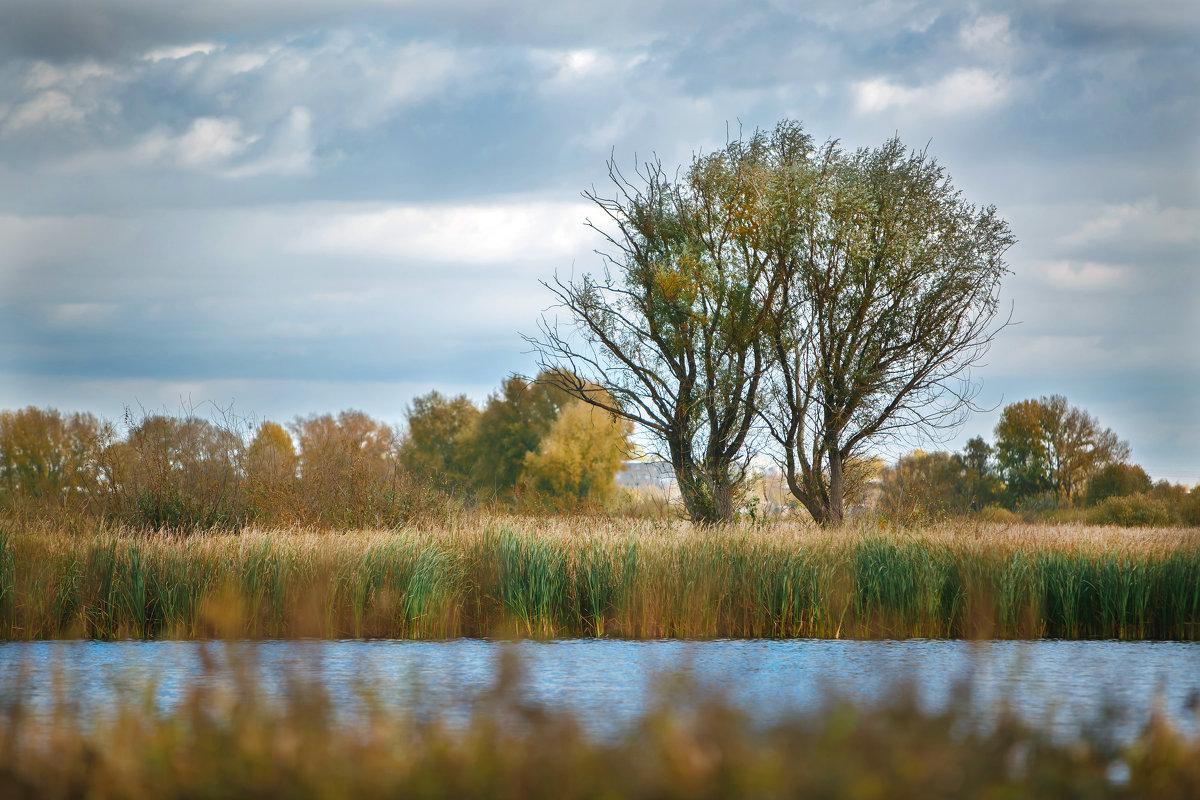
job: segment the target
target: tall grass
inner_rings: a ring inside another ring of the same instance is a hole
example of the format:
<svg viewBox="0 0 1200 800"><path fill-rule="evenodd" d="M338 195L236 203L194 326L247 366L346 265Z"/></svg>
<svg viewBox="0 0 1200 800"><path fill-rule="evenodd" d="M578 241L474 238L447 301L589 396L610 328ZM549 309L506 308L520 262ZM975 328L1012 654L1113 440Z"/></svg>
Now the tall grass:
<svg viewBox="0 0 1200 800"><path fill-rule="evenodd" d="M746 637L889 638L926 637L1200 639L1200 538L1181 529L1134 532L1109 529L945 525L918 531L850 530L834 534L795 524L703 530L603 519L558 520L481 516L426 530L335 532L301 529L184 535L101 528L83 536L50 530L0 528L0 637L8 639L159 637L354 637L437 638L472 636L687 638Z"/></svg>

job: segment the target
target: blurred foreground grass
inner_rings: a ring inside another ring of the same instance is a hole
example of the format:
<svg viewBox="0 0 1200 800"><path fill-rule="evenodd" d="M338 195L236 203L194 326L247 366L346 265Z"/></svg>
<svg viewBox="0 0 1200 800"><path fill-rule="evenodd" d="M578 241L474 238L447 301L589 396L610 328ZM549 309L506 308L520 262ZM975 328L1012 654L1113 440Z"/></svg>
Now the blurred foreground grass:
<svg viewBox="0 0 1200 800"><path fill-rule="evenodd" d="M408 717L387 708L366 692L359 696L361 712L352 722L339 715L326 690L296 674L283 695L265 696L246 669L234 670L232 683L198 678L170 710L155 710L152 701L127 700L106 715L89 715L64 699L50 713L32 714L12 688L0 697L0 796L7 798L194 798L201 797L656 798L783 797L912 798L967 797L1010 798L1192 798L1200 789L1200 743L1182 736L1156 718L1131 745L1117 746L1100 727L1071 742L1056 741L1002 710L985 724L968 714L969 694L942 713L921 712L910 695L900 693L873 709L831 702L821 711L764 727L733 705L680 683L664 691L637 722L613 739L589 737L575 717L527 704L519 691L519 664L504 662L494 689L477 698L467 722Z"/></svg>
<svg viewBox="0 0 1200 800"><path fill-rule="evenodd" d="M70 531L47 525L0 526L0 639L167 637L323 637L446 638L464 636L513 636L910 638L914 637L1199 639L1200 635L1200 532L1195 529L1130 529L958 522L915 529L867 527L831 531L793 522L708 528L597 517L496 517L462 516L424 529L342 531L295 529L183 534L102 528Z"/></svg>

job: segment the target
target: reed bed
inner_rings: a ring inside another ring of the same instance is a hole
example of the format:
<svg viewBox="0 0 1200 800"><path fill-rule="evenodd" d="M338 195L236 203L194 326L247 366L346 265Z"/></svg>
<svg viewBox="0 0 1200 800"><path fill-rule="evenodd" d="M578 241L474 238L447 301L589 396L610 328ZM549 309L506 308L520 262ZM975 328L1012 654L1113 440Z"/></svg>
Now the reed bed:
<svg viewBox="0 0 1200 800"><path fill-rule="evenodd" d="M139 700L135 690L107 714L92 716L65 698L50 713L27 710L19 691L0 692L0 796L8 798L155 798L239 797L668 798L882 797L901 798L979 797L1188 798L1200 783L1200 746L1157 717L1133 743L1117 746L1105 732L1103 718L1074 741L1057 741L1002 709L987 721L972 715L969 688L943 713L922 712L910 692L900 691L868 709L830 699L823 710L762 726L743 710L682 681L667 685L628 729L608 738L589 735L572 715L527 703L519 691L519 664L500 669L496 687L473 699L470 718L453 722L389 710L363 687L351 721L321 685L297 676L283 696L265 696L246 669L234 670L232 685L200 674L171 708ZM63 699L70 695L71 684L60 680Z"/></svg>
<svg viewBox="0 0 1200 800"><path fill-rule="evenodd" d="M337 531L295 529L183 535L103 528L71 533L33 526L0 529L0 638L386 637L393 638L511 637L744 638L1033 638L1200 639L1200 535L1193 529L1138 529L952 524L911 530L863 526L833 532L797 523L701 528L602 518L549 518L467 517L424 529Z"/></svg>

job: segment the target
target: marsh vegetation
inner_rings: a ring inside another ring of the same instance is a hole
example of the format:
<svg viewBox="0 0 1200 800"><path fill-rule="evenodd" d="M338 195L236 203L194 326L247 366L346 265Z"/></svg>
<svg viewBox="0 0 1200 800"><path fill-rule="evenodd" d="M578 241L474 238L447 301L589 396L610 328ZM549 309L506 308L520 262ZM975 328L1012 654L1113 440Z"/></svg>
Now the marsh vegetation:
<svg viewBox="0 0 1200 800"><path fill-rule="evenodd" d="M683 638L750 637L876 638L1108 638L1197 640L1200 636L1200 533L1194 529L1138 529L951 523L914 529L847 527L835 533L809 524L780 522L719 528L595 517L531 517L467 515L421 527L344 532L301 528L194 534L103 528L75 533L37 525L0 530L0 639L76 637L332 637L445 638L464 636Z"/></svg>

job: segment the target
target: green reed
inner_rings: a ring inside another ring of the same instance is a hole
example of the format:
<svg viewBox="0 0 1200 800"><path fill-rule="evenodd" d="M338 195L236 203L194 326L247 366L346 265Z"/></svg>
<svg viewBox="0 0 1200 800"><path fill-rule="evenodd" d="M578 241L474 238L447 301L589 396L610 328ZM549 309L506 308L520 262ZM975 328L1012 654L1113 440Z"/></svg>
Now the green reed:
<svg viewBox="0 0 1200 800"><path fill-rule="evenodd" d="M0 639L71 637L391 637L518 636L911 638L932 637L1200 639L1200 549L1191 545L1154 549L1024 544L1008 547L882 532L834 541L790 541L743 531L699 531L692 537L538 535L506 523L459 535L412 531L333 533L246 532L240 535L147 536L103 529L90 536L0 531Z"/></svg>

